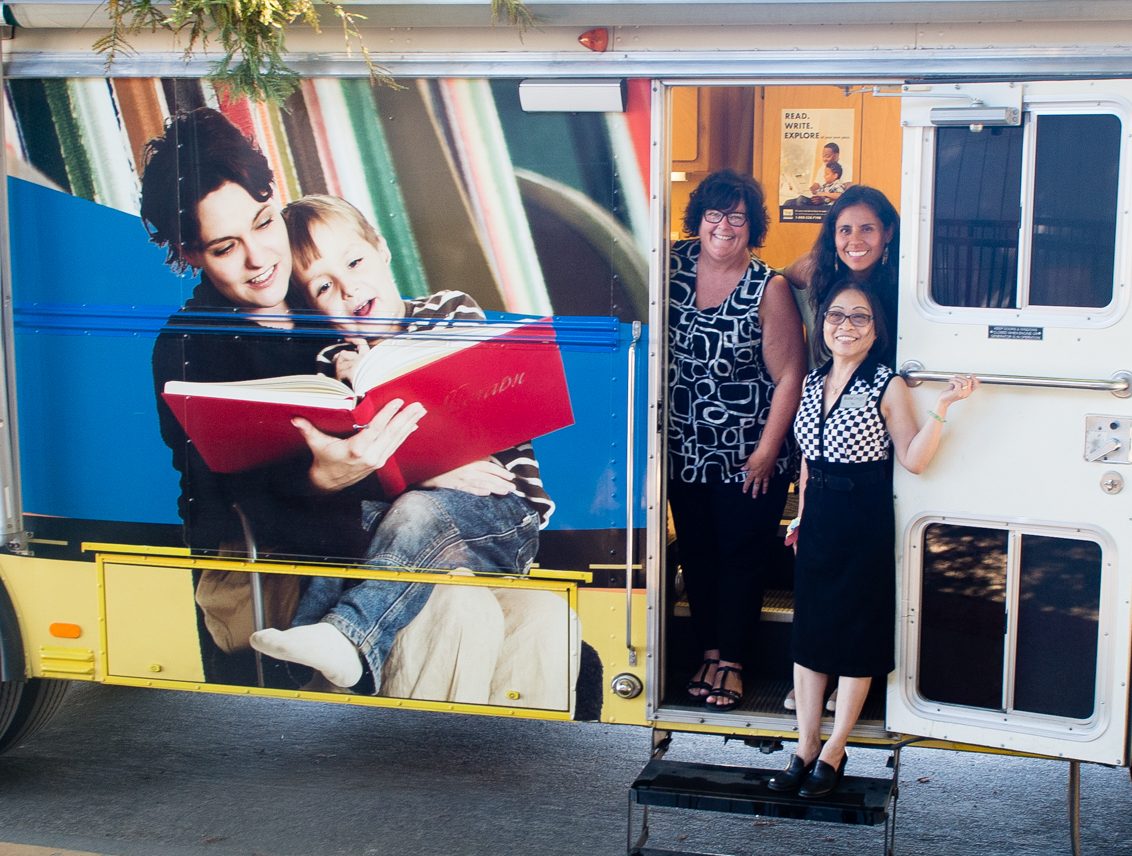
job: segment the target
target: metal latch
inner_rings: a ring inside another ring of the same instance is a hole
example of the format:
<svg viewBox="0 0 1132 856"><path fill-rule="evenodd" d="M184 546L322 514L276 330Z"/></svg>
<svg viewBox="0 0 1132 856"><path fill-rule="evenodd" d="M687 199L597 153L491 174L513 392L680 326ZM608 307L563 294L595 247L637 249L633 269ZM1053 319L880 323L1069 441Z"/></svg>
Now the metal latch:
<svg viewBox="0 0 1132 856"><path fill-rule="evenodd" d="M1127 464L1132 462L1132 418L1108 415L1088 414L1086 418L1086 430L1084 448L1084 460L1091 462L1101 462L1113 464Z"/></svg>

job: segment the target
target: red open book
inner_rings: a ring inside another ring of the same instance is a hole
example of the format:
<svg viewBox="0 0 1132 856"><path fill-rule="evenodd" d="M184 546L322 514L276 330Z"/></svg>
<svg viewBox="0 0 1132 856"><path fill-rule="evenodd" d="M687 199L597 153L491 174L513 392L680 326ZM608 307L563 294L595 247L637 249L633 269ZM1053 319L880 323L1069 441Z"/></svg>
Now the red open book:
<svg viewBox="0 0 1132 856"><path fill-rule="evenodd" d="M424 333L391 337L372 347L355 370L355 392L341 382L318 374L226 383L167 382L162 395L209 467L215 472L230 473L254 468L300 453L307 446L290 420L301 415L325 433L347 436L368 423L384 405L395 398L423 404L427 412L416 429L377 474L388 494L392 496L425 479L574 423L562 361L551 324L544 322L509 324L489 323L440 328Z"/></svg>

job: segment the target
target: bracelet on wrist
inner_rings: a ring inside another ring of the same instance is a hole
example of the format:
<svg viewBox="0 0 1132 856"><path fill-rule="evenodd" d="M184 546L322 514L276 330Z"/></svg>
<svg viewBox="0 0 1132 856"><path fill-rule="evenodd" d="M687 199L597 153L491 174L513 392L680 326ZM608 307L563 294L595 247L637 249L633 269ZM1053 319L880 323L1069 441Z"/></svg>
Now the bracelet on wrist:
<svg viewBox="0 0 1132 856"><path fill-rule="evenodd" d="M928 414L931 418L940 423L943 424L947 422L947 419L941 416L933 410L929 410Z"/></svg>

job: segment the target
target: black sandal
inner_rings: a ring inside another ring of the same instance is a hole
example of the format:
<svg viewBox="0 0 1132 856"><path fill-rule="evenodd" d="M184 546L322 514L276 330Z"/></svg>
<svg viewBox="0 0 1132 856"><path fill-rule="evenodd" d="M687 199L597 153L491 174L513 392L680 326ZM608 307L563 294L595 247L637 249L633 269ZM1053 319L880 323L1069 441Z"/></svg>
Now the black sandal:
<svg viewBox="0 0 1132 856"><path fill-rule="evenodd" d="M705 699L705 703L708 707L720 712L730 711L738 705L742 699L742 693L725 687L728 673L734 673L741 677L742 667L730 666L718 666L716 676L716 684ZM712 697L727 699L721 704L706 701Z"/></svg>
<svg viewBox="0 0 1132 856"><path fill-rule="evenodd" d="M705 680L708 672L712 666L718 665L719 659L705 658L700 666L686 685L686 689L690 698L697 703L703 703L712 690L714 686ZM693 690L701 689L706 691L703 695L694 694ZM699 679L695 678L699 675Z"/></svg>

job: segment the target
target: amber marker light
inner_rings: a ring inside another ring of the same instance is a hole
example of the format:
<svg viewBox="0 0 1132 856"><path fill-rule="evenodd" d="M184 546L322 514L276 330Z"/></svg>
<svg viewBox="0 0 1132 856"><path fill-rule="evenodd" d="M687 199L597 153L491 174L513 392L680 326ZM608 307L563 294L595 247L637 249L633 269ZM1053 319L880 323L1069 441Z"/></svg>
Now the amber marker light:
<svg viewBox="0 0 1132 856"><path fill-rule="evenodd" d="M605 52L609 43L609 33L607 28L594 28L585 32L578 38L578 42L583 46L588 49L595 52Z"/></svg>
<svg viewBox="0 0 1132 856"><path fill-rule="evenodd" d="M82 633L81 627L77 624L60 622L54 622L49 627L50 635L57 638L70 639L76 639L81 637Z"/></svg>

